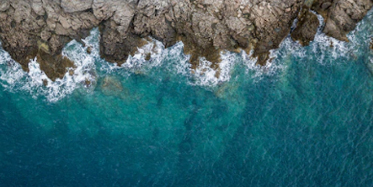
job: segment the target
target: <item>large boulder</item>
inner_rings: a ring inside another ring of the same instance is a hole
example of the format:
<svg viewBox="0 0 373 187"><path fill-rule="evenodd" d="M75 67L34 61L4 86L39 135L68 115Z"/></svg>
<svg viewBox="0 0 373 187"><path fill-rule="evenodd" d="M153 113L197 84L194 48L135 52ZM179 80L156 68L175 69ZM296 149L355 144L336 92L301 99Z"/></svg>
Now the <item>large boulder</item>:
<svg viewBox="0 0 373 187"><path fill-rule="evenodd" d="M327 18L325 27L323 32L328 35L340 40L347 41L349 40L346 36L349 32L355 29L357 23L360 22L367 13L373 6L373 0L340 0L338 1L334 1L331 7Z"/></svg>
<svg viewBox="0 0 373 187"><path fill-rule="evenodd" d="M308 10L309 9L304 8L301 13L299 17L297 25L293 32L291 34L292 39L298 41L302 44L301 45L305 46L309 45L310 42L314 40L318 28L320 23L316 15Z"/></svg>

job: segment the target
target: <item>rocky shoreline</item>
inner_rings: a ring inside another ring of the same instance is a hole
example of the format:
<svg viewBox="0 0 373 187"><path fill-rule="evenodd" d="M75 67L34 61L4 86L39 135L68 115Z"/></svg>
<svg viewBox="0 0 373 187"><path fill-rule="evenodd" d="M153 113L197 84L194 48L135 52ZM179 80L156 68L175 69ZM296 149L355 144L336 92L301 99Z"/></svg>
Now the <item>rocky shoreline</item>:
<svg viewBox="0 0 373 187"><path fill-rule="evenodd" d="M204 57L213 63L216 67L220 57L220 51L225 50L238 52L239 50L254 51L253 56L258 58L258 64L265 65L269 58L269 51L277 48L284 38L290 34L293 39L298 41L303 45L308 45L314 38L319 26L319 22L315 13L322 15L325 21L324 33L339 40L348 41L346 35L355 28L357 24L373 6L373 0L156 0L13 0L0 0L0 38L4 49L27 71L29 60L37 57L41 69L53 80L63 77L69 67L73 67L75 64L61 54L63 47L72 40L80 41L87 36L92 28L98 27L101 33L100 44L100 53L102 57L111 62L124 63L130 55L136 51L138 46L144 44L144 38L152 37L160 41L167 47L174 45L177 41L184 41L184 52L191 55L192 68L198 66L200 57ZM291 30L292 24L296 18L298 21L295 29Z"/></svg>

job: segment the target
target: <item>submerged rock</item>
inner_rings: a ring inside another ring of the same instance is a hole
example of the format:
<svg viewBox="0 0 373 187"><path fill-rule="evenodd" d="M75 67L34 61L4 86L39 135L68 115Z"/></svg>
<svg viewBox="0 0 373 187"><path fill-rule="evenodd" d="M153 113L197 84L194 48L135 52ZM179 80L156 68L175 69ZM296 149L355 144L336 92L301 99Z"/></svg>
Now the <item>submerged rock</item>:
<svg viewBox="0 0 373 187"><path fill-rule="evenodd" d="M40 69L44 71L49 77L52 81L54 81L58 78L62 79L68 70L70 68L75 67L73 62L69 59L68 58L61 55L52 55L47 53L42 50L40 50L37 55L37 61L40 65ZM54 63L49 63L52 62Z"/></svg>
<svg viewBox="0 0 373 187"><path fill-rule="evenodd" d="M293 39L298 40L304 45L312 41L319 25L316 15L308 10L311 9L322 15L325 19L325 33L340 40L347 40L346 34L351 31L373 5L373 1L367 0L253 0L237 0L233 1L223 0L160 0L156 1L150 0L63 0L59 1L51 0L0 0L0 38L4 48L27 71L29 60L38 57L40 61L42 70L53 80L61 76L71 64L61 56L62 49L69 42L74 39L78 41L87 36L92 28L99 27L101 32L100 45L100 55L107 60L118 64L125 63L129 55L133 55L144 43L142 38L152 37L162 42L166 48L173 45L178 41L184 41L184 52L191 55L192 68L198 67L200 56L212 62L212 67L218 69L218 63L220 59L220 52L226 50L236 52L242 49L246 51L254 50L253 56L258 58L258 64L265 65L269 58L269 51L277 48L284 38L291 34ZM297 16L299 20L295 30L291 33L291 26Z"/></svg>

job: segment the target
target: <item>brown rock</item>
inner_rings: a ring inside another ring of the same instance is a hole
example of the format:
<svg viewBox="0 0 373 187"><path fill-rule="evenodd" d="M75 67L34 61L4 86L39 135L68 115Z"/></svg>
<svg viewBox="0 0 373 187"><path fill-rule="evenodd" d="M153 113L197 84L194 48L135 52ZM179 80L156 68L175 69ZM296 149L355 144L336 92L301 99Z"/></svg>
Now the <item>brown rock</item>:
<svg viewBox="0 0 373 187"><path fill-rule="evenodd" d="M54 81L58 78L62 79L68 70L70 68L74 67L74 63L66 57L64 57L61 55L53 55L49 54L42 50L40 50L37 55L37 61L40 65L40 69L44 71L52 81Z"/></svg>
<svg viewBox="0 0 373 187"><path fill-rule="evenodd" d="M331 7L334 0L314 0L312 5L311 9L315 11L319 14L326 20L328 16L328 11L329 13L330 7Z"/></svg>
<svg viewBox="0 0 373 187"><path fill-rule="evenodd" d="M45 86L48 86L48 81L45 79L41 80L43 81L43 85Z"/></svg>
<svg viewBox="0 0 373 187"><path fill-rule="evenodd" d="M90 30L99 23L94 16L93 13L85 12L70 14L65 13L60 5L58 1L49 1L33 0L31 1L21 0L15 1L0 1L0 8L4 2L9 3L12 7L7 9L2 13L8 16L0 16L0 24L1 32L0 36L4 49L8 51L12 58L19 62L22 66L24 70L28 71L28 62L36 57L41 65L41 69L45 72L47 76L53 80L60 78L67 72L66 68L73 66L72 62L66 58L62 57L61 53L64 46L73 39L79 40L84 37L88 36Z"/></svg>
<svg viewBox="0 0 373 187"><path fill-rule="evenodd" d="M220 0L125 0L15 0L0 0L0 36L4 49L27 70L30 59L37 57L43 71L52 79L61 78L66 72L68 67L72 67L73 63L60 55L64 46L73 39L79 41L87 36L92 28L99 27L101 32L100 49L101 56L110 62L124 63L129 55L133 55L139 46L140 47L148 42L142 39L150 36L160 41L167 47L173 45L178 41L184 41L184 52L191 55L192 68L198 67L200 57L204 57L213 63L212 67L217 69L221 51L226 50L236 52L242 49L246 51L254 49L254 57L258 57L258 64L265 65L269 57L269 51L278 47L281 42L290 32L290 27L303 6L307 6L300 15L297 27L292 33L293 39L298 40L305 46L314 38L318 24L317 16L308 11L310 7L325 18L326 25L324 32L338 39L347 40L345 36L348 32L355 28L357 22L361 20L373 4L372 0L262 0L238 0L232 1Z"/></svg>
<svg viewBox="0 0 373 187"><path fill-rule="evenodd" d="M147 53L145 57L145 60L148 61L151 59L151 53Z"/></svg>
<svg viewBox="0 0 373 187"><path fill-rule="evenodd" d="M357 23L360 22L367 13L373 6L373 1L369 0L340 0L338 1L334 1L329 11L328 18L327 16L325 27L323 32L328 35L337 39L344 41L348 41L346 35L355 28Z"/></svg>
<svg viewBox="0 0 373 187"><path fill-rule="evenodd" d="M129 55L134 55L138 48L143 46L147 44L147 40L142 39L140 36L136 35L129 31L128 34L123 36L115 29L115 25L112 21L108 21L101 25L100 29L101 33L100 48L101 57L111 62L115 62L119 65L125 63Z"/></svg>
<svg viewBox="0 0 373 187"><path fill-rule="evenodd" d="M196 43L192 38L185 35L182 35L178 37L184 44L184 53L191 56L190 61L192 65L192 69L194 69L198 67L199 63L199 59L200 57L204 57L209 61L213 63L212 67L213 66L216 66L219 61L220 63L220 52L221 50L215 48L211 42L207 45L201 46Z"/></svg>
<svg viewBox="0 0 373 187"><path fill-rule="evenodd" d="M308 8L303 8L298 20L297 26L293 32L292 31L291 36L293 40L297 40L304 46L305 46L309 45L310 41L313 41L318 29L319 25L319 21L316 15L308 10Z"/></svg>
<svg viewBox="0 0 373 187"><path fill-rule="evenodd" d="M92 48L90 47L87 48L87 53L90 54L92 53Z"/></svg>

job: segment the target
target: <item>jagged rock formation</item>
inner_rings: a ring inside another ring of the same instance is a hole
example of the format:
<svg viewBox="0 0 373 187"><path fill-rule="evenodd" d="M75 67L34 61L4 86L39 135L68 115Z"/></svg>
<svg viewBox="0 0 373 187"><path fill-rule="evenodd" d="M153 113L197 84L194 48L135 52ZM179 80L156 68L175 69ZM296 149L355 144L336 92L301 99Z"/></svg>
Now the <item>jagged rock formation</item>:
<svg viewBox="0 0 373 187"><path fill-rule="evenodd" d="M66 67L72 67L73 63L61 55L62 50L65 45L73 39L79 40L87 36L92 28L98 25L101 22L94 16L92 12L82 12L68 13L63 10L59 1L51 0L34 0L30 1L24 0L1 0L0 5L1 9L0 16L0 26L1 32L0 36L2 43L4 49L9 52L13 59L19 62L25 70L28 70L29 59L33 59L37 56L42 70L53 80L57 78L62 78L66 71Z"/></svg>
<svg viewBox="0 0 373 187"><path fill-rule="evenodd" d="M317 29L319 26L319 21L316 15L310 11L314 2L313 0L306 0L300 13L298 17L298 22L296 27L292 33L291 34L292 39L294 40L298 40L303 46L308 45L312 41L313 41L317 31Z"/></svg>
<svg viewBox="0 0 373 187"><path fill-rule="evenodd" d="M329 9L324 31L326 34L331 36L339 40L348 41L346 35L351 31L355 29L357 23L361 21L369 10L370 10L373 5L373 0L340 0L334 2Z"/></svg>
<svg viewBox="0 0 373 187"><path fill-rule="evenodd" d="M42 69L52 79L61 78L66 71L66 67L72 67L73 63L61 55L62 48L70 41L74 39L78 41L87 36L90 30L95 27L99 27L101 32L100 51L102 57L109 61L120 63L124 63L129 55L133 54L139 45L143 45L143 38L150 36L159 40L167 47L174 45L178 41L183 41L185 46L184 52L191 55L192 68L198 66L200 56L210 61L218 63L220 50L237 51L241 49L248 51L254 50L254 56L258 58L258 64L264 65L269 57L269 50L277 48L282 41L291 31L291 25L298 16L298 23L292 34L292 38L306 45L313 40L319 25L316 15L309 10L314 10L325 18L326 23L324 33L341 40L346 40L346 34L351 31L373 5L373 0L160 0L156 1L152 0L0 0L0 37L4 49L27 70L29 59L37 57Z"/></svg>

